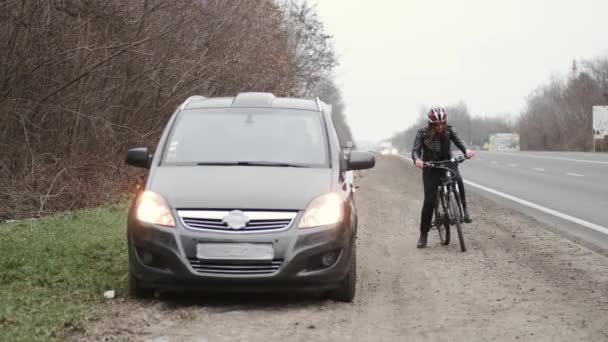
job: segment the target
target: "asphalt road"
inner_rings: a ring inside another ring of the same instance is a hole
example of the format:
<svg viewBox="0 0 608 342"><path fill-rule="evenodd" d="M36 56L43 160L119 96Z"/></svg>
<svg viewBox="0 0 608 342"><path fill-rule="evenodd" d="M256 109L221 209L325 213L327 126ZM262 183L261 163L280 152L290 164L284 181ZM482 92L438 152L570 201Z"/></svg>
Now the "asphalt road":
<svg viewBox="0 0 608 342"><path fill-rule="evenodd" d="M608 154L543 152L490 152L480 151L475 158L464 163L461 167L464 178L475 183L466 188L492 198L535 217L570 236L591 244L600 249L608 250L608 178ZM474 186L476 184L481 185L566 215L600 227L595 229L542 211L520 203L500 197Z"/></svg>

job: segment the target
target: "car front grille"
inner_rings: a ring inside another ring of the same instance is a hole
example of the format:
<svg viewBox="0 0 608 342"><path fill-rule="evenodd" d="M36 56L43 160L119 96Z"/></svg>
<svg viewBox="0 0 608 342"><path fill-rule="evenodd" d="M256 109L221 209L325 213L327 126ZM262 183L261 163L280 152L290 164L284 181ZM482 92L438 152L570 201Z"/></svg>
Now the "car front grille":
<svg viewBox="0 0 608 342"><path fill-rule="evenodd" d="M245 262L229 261L231 262L223 261L212 261L202 260L195 258L188 258L190 264L195 271L201 273L226 274L270 274L278 271L282 263L282 260L262 261L249 261Z"/></svg>
<svg viewBox="0 0 608 342"><path fill-rule="evenodd" d="M274 212L244 211L238 213L247 219L246 224L242 227L234 228L230 227L227 219L232 212L229 211L181 210L177 212L186 227L197 230L207 230L227 232L248 232L271 231L283 230L289 228L297 215L297 212Z"/></svg>

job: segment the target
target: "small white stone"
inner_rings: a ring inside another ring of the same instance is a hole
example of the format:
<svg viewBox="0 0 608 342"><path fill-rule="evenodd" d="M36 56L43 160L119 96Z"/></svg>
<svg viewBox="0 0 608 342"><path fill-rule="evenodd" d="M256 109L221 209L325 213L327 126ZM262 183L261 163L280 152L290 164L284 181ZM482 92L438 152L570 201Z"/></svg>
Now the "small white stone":
<svg viewBox="0 0 608 342"><path fill-rule="evenodd" d="M114 290L111 290L104 292L104 297L107 299L111 299L115 298L115 292Z"/></svg>

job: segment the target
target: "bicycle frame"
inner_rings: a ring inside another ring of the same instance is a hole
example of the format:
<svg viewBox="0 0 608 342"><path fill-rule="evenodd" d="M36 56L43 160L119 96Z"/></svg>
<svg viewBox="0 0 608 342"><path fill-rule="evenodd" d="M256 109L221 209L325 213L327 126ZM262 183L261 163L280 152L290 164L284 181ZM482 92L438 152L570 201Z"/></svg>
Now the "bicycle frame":
<svg viewBox="0 0 608 342"><path fill-rule="evenodd" d="M450 220L450 224L454 224L454 217L450 217L450 211L446 209L451 206L450 191L454 192L454 197L456 200L460 214L461 222L464 215L464 210L462 206L462 202L460 200L460 190L458 187L458 182L454 181L455 175L455 171L447 165L455 165L464 161L465 157L461 157L457 158L452 158L451 160L447 160L436 162L429 162L425 163L425 166L446 171L441 176L441 177L437 191L437 198L435 202L435 208L437 209L440 203L443 210L448 216ZM441 224L439 223L434 223L433 226L436 224Z"/></svg>
<svg viewBox="0 0 608 342"><path fill-rule="evenodd" d="M455 173L451 168L443 166L430 166L438 169L442 169L445 171L440 180L440 184L438 187L436 206L441 202L442 208L449 214L449 210L445 208L449 208L451 204L449 193L450 191L454 192L456 200L459 210L461 219L465 213L464 212L460 198L460 190L458 186L458 182L454 181ZM454 217L449 217L450 221L450 224L454 224Z"/></svg>
<svg viewBox="0 0 608 342"><path fill-rule="evenodd" d="M435 220L430 227L436 227L438 231L443 244L448 246L450 238L450 226L454 225L457 231L462 252L466 252L466 248L461 225L463 222L464 211L460 197L460 190L458 186L458 182L454 181L456 173L450 166L455 165L464 161L465 157L453 158L451 160L435 162L425 162L424 166L443 170L438 187L437 196L435 200ZM439 204L441 204L442 213L440 213Z"/></svg>

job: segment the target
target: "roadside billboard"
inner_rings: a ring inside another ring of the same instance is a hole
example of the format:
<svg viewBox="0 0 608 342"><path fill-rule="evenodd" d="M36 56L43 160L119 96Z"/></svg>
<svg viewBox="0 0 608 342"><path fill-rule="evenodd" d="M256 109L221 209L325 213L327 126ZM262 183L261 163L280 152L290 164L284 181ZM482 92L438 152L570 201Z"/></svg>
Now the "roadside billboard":
<svg viewBox="0 0 608 342"><path fill-rule="evenodd" d="M497 133L489 135L489 140L488 149L491 151L520 151L520 137L518 133Z"/></svg>
<svg viewBox="0 0 608 342"><path fill-rule="evenodd" d="M608 106L593 106L593 133L594 151L608 152Z"/></svg>

